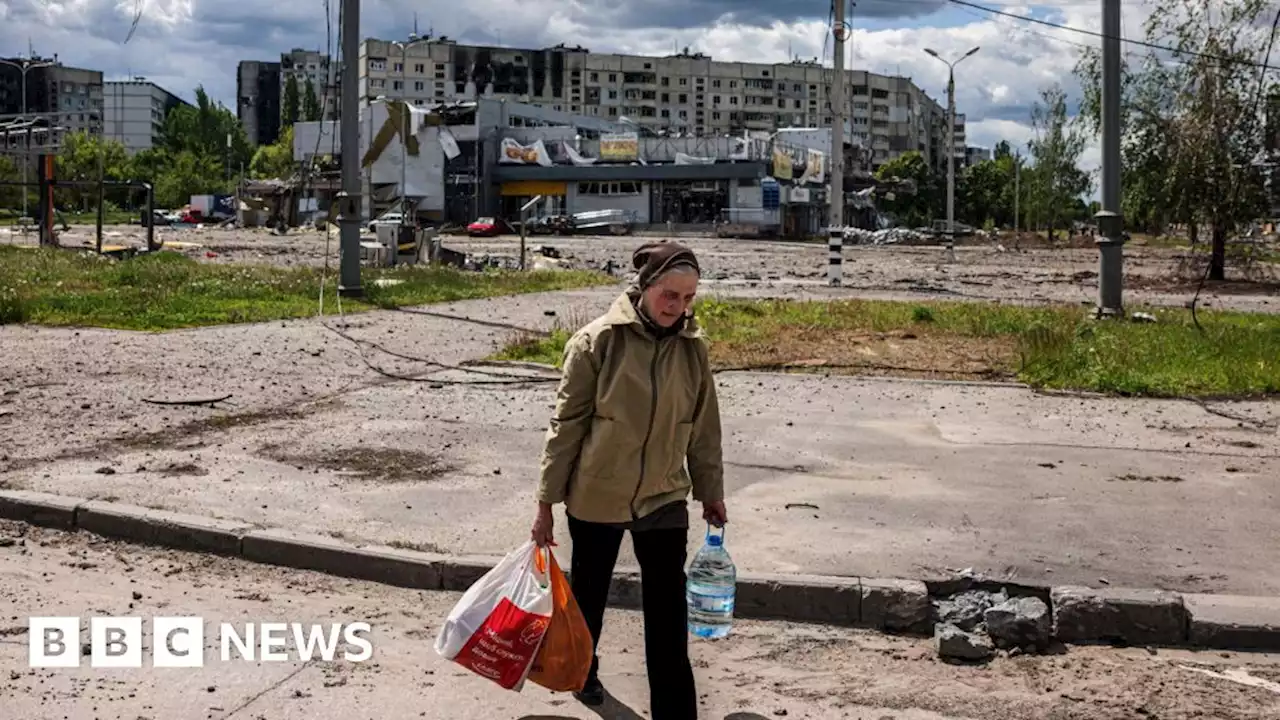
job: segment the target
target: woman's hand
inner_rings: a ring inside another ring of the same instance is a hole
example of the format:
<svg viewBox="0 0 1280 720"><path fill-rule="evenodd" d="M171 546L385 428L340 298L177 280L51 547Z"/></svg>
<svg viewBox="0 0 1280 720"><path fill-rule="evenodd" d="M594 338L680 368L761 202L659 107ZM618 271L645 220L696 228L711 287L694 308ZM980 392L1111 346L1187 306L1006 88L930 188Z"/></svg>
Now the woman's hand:
<svg viewBox="0 0 1280 720"><path fill-rule="evenodd" d="M536 517L532 528L531 539L539 547L555 546L554 537L554 521L551 504L539 503Z"/></svg>
<svg viewBox="0 0 1280 720"><path fill-rule="evenodd" d="M703 503L703 517L706 522L718 528L723 528L727 523L727 510L724 501L716 501L714 502Z"/></svg>

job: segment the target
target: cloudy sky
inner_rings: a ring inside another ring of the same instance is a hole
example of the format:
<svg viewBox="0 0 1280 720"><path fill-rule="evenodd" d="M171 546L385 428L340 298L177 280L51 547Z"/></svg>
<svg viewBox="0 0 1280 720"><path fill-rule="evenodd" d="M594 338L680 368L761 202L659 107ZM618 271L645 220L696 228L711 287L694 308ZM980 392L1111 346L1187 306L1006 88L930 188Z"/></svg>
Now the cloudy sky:
<svg viewBox="0 0 1280 720"><path fill-rule="evenodd" d="M103 70L109 80L141 75L190 100L197 85L203 85L214 99L234 108L235 70L240 59L270 60L293 47L337 51L337 0L266 0L0 0L0 56L57 54L66 64ZM686 47L729 61L785 62L791 57L831 59L827 28L830 0L490 0L362 0L361 36L390 39L407 36L417 14L419 28L468 42L539 47L563 42L601 51L662 54ZM969 121L969 144L990 147L1001 140L1024 145L1031 135L1029 112L1041 88L1058 81L1074 96L1079 95L1071 71L1083 45L1097 45L1097 38L997 16L946 0L857 0L850 19L854 31L848 63L855 68L910 76L932 96L945 100L946 66L923 52L926 47L954 59L976 45L982 49L957 69L957 104ZM1100 0L1044 0L1031 4L1008 0L975 0L976 4L1085 29L1098 31ZM1139 38L1147 0L1126 1L1124 35ZM1088 168L1097 167L1096 142L1084 158Z"/></svg>

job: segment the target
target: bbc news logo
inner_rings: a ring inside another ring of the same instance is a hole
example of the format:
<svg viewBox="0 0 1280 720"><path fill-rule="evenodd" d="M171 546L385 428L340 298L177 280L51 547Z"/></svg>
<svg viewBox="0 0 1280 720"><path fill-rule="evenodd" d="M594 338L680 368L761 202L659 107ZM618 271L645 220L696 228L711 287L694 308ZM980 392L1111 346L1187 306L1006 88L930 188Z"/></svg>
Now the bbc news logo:
<svg viewBox="0 0 1280 720"><path fill-rule="evenodd" d="M263 622L238 625L223 623L218 624L218 648L221 661L278 662L320 660L333 661L339 657L349 662L363 662L371 659L373 648L368 636L372 629L368 622L317 624ZM89 621L89 666L95 668L144 668L144 623L142 617L92 617ZM151 666L169 668L204 667L206 622L200 617L155 617L150 622ZM30 617L29 622L29 666L35 668L72 668L80 666L82 654L81 618L76 617Z"/></svg>

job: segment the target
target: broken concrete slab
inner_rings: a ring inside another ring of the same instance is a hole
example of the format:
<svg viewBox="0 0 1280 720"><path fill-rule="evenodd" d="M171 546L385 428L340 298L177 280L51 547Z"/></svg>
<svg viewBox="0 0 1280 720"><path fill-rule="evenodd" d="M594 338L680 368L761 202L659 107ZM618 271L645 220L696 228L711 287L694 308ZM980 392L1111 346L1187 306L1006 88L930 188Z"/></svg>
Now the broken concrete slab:
<svg viewBox="0 0 1280 720"><path fill-rule="evenodd" d="M61 529L71 529L75 527L75 508L88 501L81 498L45 493L19 490L0 491L0 518L26 522L37 525Z"/></svg>
<svg viewBox="0 0 1280 720"><path fill-rule="evenodd" d="M209 552L229 556L238 556L241 550L241 538L254 527L250 524L109 502L89 501L78 505L75 514L75 524L77 528L104 536L131 540L185 550Z"/></svg>
<svg viewBox="0 0 1280 720"><path fill-rule="evenodd" d="M911 580L862 578L860 582L861 588L861 622L863 626L894 632L906 632L928 634L932 632L932 605L924 582Z"/></svg>
<svg viewBox="0 0 1280 720"><path fill-rule="evenodd" d="M1117 588L1099 589L1083 587L1065 586L1052 589L1051 595L1054 612L1054 634L1060 641L1076 643L1097 643L1118 642L1133 645L1177 646L1186 643L1189 617L1181 596L1167 591Z"/></svg>
<svg viewBox="0 0 1280 720"><path fill-rule="evenodd" d="M1183 599L1190 616L1189 643L1194 646L1205 648L1262 651L1280 651L1280 598L1266 597L1188 594Z"/></svg>
<svg viewBox="0 0 1280 720"><path fill-rule="evenodd" d="M816 622L849 627L862 624L862 587L860 578L850 578L804 575L765 575L745 574L738 578L735 615L746 618Z"/></svg>
<svg viewBox="0 0 1280 720"><path fill-rule="evenodd" d="M990 638L980 633L973 633L967 632L950 623L940 623L935 628L935 638L938 655L944 658L978 662L989 660L994 654L995 648Z"/></svg>
<svg viewBox="0 0 1280 720"><path fill-rule="evenodd" d="M984 616L987 632L998 648L1032 648L1043 651L1049 646L1053 629L1052 614L1048 605L1042 600L1036 597L1020 597L1007 600L986 610Z"/></svg>
<svg viewBox="0 0 1280 720"><path fill-rule="evenodd" d="M1002 590L998 593L981 590L970 590L936 602L938 622L951 624L965 631L973 630L985 621L984 613L992 607L1008 600L1008 594Z"/></svg>

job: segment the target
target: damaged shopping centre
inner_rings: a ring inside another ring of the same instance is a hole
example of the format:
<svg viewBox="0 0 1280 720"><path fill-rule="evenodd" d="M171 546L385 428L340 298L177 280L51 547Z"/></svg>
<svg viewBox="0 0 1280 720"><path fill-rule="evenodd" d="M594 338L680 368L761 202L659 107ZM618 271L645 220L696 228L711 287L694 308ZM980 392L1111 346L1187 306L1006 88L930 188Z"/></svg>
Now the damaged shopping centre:
<svg viewBox="0 0 1280 720"><path fill-rule="evenodd" d="M361 212L366 221L400 208L402 193L409 217L420 225L465 226L480 218L495 218L513 228L521 219L521 208L541 197L529 220L535 222L594 213L620 216L628 228L710 232L719 234L807 237L820 233L826 224L829 129L792 129L730 137L687 137L659 134L626 121L612 122L504 100L481 98L473 101L419 106L382 98L363 107L360 126L364 205ZM876 199L887 192L914 192L908 183L879 184L871 174L870 154L855 142L846 144L846 225L873 230L884 224L876 210ZM332 163L341 153L336 121L301 122L295 126L294 160L303 164L319 157ZM338 184L316 181L298 199L301 223L330 207Z"/></svg>

